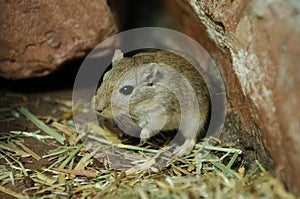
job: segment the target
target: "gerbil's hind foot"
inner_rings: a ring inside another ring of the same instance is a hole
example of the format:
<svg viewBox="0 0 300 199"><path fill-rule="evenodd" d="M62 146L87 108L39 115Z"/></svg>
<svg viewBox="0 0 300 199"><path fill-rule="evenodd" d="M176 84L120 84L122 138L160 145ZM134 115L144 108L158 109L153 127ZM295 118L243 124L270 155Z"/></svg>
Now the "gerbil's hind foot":
<svg viewBox="0 0 300 199"><path fill-rule="evenodd" d="M184 143L180 146L179 146L173 151L173 155L176 157L182 157L182 156L190 154L193 149L195 144L195 140L193 139L186 139Z"/></svg>

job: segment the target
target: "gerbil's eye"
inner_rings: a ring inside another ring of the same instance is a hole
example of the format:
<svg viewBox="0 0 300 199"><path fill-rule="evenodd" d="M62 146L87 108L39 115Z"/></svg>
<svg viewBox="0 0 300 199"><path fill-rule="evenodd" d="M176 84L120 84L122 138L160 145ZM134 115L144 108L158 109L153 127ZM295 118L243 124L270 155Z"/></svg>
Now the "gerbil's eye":
<svg viewBox="0 0 300 199"><path fill-rule="evenodd" d="M119 90L122 94L126 95L130 95L133 91L134 87L130 85L127 85L123 87Z"/></svg>

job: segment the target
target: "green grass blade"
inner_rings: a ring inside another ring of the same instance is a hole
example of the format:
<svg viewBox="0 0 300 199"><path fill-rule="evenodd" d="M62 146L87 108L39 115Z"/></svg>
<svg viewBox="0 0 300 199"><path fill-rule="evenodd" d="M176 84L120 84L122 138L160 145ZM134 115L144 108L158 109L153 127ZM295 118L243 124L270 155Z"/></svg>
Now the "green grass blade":
<svg viewBox="0 0 300 199"><path fill-rule="evenodd" d="M235 152L228 164L225 166L229 169L230 169L236 160L239 154L238 152Z"/></svg>
<svg viewBox="0 0 300 199"><path fill-rule="evenodd" d="M29 112L27 108L22 107L20 108L19 109L20 113L21 113L29 120L34 123L37 127L41 129L49 135L56 139L59 143L63 144L65 139L63 136L58 133L53 129L48 126L31 113Z"/></svg>

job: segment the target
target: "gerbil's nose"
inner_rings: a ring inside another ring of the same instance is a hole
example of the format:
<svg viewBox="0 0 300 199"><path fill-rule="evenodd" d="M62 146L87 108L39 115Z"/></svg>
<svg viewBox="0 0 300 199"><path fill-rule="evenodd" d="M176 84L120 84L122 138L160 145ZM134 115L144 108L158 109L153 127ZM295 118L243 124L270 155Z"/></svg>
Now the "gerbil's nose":
<svg viewBox="0 0 300 199"><path fill-rule="evenodd" d="M102 113L103 111L103 107L102 109L99 105L95 105L94 104L93 109L99 113Z"/></svg>
<svg viewBox="0 0 300 199"><path fill-rule="evenodd" d="M97 104L99 105L95 105L94 109L97 113L102 114L103 114L103 113L105 110L106 109L105 106L101 105Z"/></svg>
<svg viewBox="0 0 300 199"><path fill-rule="evenodd" d="M98 112L101 113L103 112L103 110L99 104L97 103L96 102L96 96L94 96L92 100L92 109L93 109Z"/></svg>

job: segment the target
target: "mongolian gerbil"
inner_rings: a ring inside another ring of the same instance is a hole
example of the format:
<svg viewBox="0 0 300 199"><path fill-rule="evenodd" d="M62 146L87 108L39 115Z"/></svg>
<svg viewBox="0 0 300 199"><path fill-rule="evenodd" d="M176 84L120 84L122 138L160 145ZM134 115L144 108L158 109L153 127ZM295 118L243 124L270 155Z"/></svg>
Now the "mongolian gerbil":
<svg viewBox="0 0 300 199"><path fill-rule="evenodd" d="M203 134L204 128L209 116L210 106L210 101L208 89L203 79L197 70L187 61L179 55L163 50L144 52L139 53L131 57L123 57L123 53L119 50L116 50L113 60L112 69L105 74L102 83L93 99L95 110L99 112L103 117L113 118L122 130L130 134L135 131L140 131L140 136L143 140L151 136L160 131L178 129L185 140L183 144L177 147L173 153L177 156L181 156L190 153L193 148L198 135Z"/></svg>

